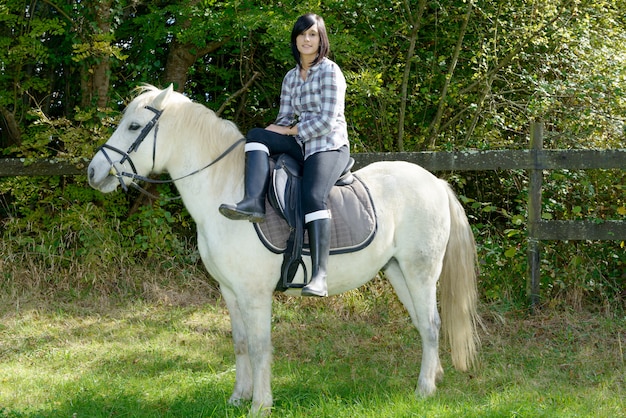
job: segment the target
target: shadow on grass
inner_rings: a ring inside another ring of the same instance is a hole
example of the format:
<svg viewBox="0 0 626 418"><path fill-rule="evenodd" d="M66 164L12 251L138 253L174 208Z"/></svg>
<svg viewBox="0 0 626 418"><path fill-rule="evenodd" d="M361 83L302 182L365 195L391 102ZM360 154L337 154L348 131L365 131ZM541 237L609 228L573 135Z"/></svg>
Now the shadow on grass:
<svg viewBox="0 0 626 418"><path fill-rule="evenodd" d="M625 379L623 354L619 356L625 320L614 321L587 315L567 315L531 318L486 319L487 329L483 331L482 367L467 374L452 370L446 344L442 344L441 359L446 373L436 395L426 400L414 397L421 359L421 342L418 334L401 310L353 309L327 302L277 300L273 321L274 361L273 373L274 417L395 417L428 416L448 417L555 416L624 416ZM0 405L0 417L244 417L250 404L237 407L227 404L234 384L234 358L226 311L222 307L208 306L175 307L149 306L93 316L64 312L40 313L24 334L3 321L1 332L22 344L4 351L2 361L25 373L13 378L19 385L37 387L37 401L28 406ZM39 380L27 376L34 369L48 373Z"/></svg>
<svg viewBox="0 0 626 418"><path fill-rule="evenodd" d="M234 357L228 321L224 322L225 310L208 307L172 308L165 307L121 310L101 316L81 315L65 312L39 312L27 335L14 336L20 343L3 357L10 362L20 363L26 357L33 361L30 367L47 369L46 375L20 384L38 386L46 395L38 395L39 403L23 408L5 409L0 416L59 417L87 417L121 416L144 417L243 416L249 405L235 407L227 403L234 384ZM318 321L305 320L306 311L289 320L281 320L279 313L273 332L275 355L273 383L276 411L286 407L292 411L308 409L322 398L328 396L347 404L360 403L373 393L388 394L398 386L405 387L406 376L415 386L419 356L419 340L415 340L417 333L403 322L401 328L409 327L409 336L382 338L388 324L367 315L345 321L338 321L333 311L317 311ZM413 348L402 354L408 339ZM407 376L398 371L408 365L402 363L409 363ZM68 369L65 360L76 365ZM47 353L39 357L33 353Z"/></svg>

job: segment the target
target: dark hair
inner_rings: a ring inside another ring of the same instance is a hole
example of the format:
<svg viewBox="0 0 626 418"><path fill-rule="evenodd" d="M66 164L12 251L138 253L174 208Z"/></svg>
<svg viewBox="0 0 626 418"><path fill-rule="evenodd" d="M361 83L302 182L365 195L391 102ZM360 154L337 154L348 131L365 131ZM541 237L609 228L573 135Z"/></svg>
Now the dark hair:
<svg viewBox="0 0 626 418"><path fill-rule="evenodd" d="M320 41L318 55L312 63L311 65L315 65L322 59L328 56L330 50L330 46L323 18L313 13L309 13L298 18L293 27L291 35L291 46L292 54L297 64L300 64L300 54L297 48L296 39L297 37L317 23Z"/></svg>

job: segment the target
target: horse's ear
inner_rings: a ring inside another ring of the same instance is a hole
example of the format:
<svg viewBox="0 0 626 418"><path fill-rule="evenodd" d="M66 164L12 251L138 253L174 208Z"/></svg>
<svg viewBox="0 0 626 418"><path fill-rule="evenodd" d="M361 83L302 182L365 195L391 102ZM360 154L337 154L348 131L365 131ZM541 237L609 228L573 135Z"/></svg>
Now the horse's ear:
<svg viewBox="0 0 626 418"><path fill-rule="evenodd" d="M173 91L173 84L170 84L167 88L160 92L154 100L152 104L153 107L159 110L163 110L167 101L168 97L170 96Z"/></svg>

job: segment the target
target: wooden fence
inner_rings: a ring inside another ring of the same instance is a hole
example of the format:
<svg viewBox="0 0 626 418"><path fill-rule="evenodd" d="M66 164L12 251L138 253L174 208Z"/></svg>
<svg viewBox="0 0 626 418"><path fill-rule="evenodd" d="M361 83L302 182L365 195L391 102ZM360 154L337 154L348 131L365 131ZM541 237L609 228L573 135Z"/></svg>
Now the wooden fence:
<svg viewBox="0 0 626 418"><path fill-rule="evenodd" d="M442 152L388 153L364 153L352 154L356 161L355 170L375 161L403 160L418 164L430 171L480 171L521 169L529 171L528 229L529 293L531 307L536 307L539 301L540 291L540 240L626 240L626 221L573 221L543 220L541 214L543 170L567 169L571 170L590 169L626 169L626 149L598 150L543 150L543 137L544 127L541 122L531 123L531 135L530 148L526 150L498 150ZM87 161L74 164L62 161L42 161L28 162L18 159L0 159L0 176L86 175Z"/></svg>

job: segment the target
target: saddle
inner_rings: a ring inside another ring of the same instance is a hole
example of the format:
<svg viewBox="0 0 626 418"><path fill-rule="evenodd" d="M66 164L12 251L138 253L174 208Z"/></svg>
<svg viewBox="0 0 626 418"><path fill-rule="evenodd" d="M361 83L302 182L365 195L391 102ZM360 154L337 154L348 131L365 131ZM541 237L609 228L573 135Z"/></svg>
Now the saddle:
<svg viewBox="0 0 626 418"><path fill-rule="evenodd" d="M254 224L258 237L269 250L277 254L283 254L283 262L281 268L281 275L276 287L276 291L284 291L290 288L300 288L306 285L308 275L301 255L309 255L308 237L304 223L304 215L300 199L302 169L301 164L288 155L283 154L270 161L272 166L270 184L266 200L266 222ZM377 226L375 208L367 187L359 178L350 171L354 163L352 157L349 163L331 191L328 204L332 215L331 224L331 255L357 251L366 247L374 238ZM293 283L294 278L300 267L304 268L304 283Z"/></svg>

